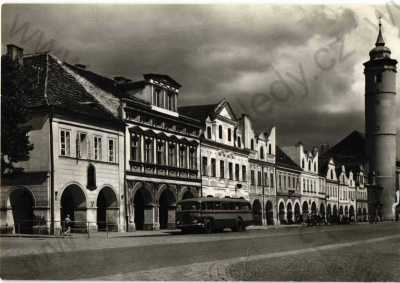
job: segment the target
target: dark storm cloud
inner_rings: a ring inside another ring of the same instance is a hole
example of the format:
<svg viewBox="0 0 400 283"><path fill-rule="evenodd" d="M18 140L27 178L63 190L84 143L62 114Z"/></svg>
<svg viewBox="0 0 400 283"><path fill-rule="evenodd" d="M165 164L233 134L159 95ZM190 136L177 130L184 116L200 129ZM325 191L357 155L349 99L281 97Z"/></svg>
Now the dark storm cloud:
<svg viewBox="0 0 400 283"><path fill-rule="evenodd" d="M37 40L21 40L22 33L10 32L15 24L19 26L29 22L29 35L38 30L44 36L40 46L45 46L46 40L54 39L56 52L62 60L66 49L69 53L66 59L88 65L91 70L110 76L121 75L139 80L142 73L153 72L168 73L183 85L180 100L181 105L217 102L225 96L239 113L244 112L251 114L259 130L277 124L279 143L292 144L299 140L312 144L326 142L331 143L354 129L363 130L363 90L358 83L362 78L362 62L367 60L369 50L373 45L376 35L371 33L362 37L359 30L364 14L356 14L357 9L321 6L211 5L167 6L149 5L86 5L82 6L72 5L4 5L2 11L2 44L13 42L23 46L27 52L37 51Z"/></svg>

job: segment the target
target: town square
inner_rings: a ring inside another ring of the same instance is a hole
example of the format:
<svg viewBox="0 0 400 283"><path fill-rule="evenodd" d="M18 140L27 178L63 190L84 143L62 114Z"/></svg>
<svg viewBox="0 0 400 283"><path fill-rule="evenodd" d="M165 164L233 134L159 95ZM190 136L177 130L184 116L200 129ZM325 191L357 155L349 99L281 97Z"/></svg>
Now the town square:
<svg viewBox="0 0 400 283"><path fill-rule="evenodd" d="M2 168L0 198L0 275L1 279L42 280L273 281L397 281L400 276L400 118L397 60L400 56L400 30L393 16L400 12L398 3L388 1L386 5L303 6L297 5L92 5L8 4L2 6Z"/></svg>

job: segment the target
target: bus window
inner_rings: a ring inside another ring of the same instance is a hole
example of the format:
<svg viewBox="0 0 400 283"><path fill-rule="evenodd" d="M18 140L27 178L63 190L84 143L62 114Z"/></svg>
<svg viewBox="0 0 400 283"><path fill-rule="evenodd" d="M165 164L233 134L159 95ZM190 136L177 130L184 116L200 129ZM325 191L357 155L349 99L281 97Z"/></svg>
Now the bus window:
<svg viewBox="0 0 400 283"><path fill-rule="evenodd" d="M232 203L228 202L223 202L222 205L223 209L226 210L232 210Z"/></svg>
<svg viewBox="0 0 400 283"><path fill-rule="evenodd" d="M215 210L219 210L222 209L222 206L220 202L214 202L214 208Z"/></svg>
<svg viewBox="0 0 400 283"><path fill-rule="evenodd" d="M177 209L178 211L187 210L199 210L200 206L201 205L197 202L185 202L181 203L177 205Z"/></svg>
<svg viewBox="0 0 400 283"><path fill-rule="evenodd" d="M240 210L250 210L250 207L248 203L241 203L240 206Z"/></svg>
<svg viewBox="0 0 400 283"><path fill-rule="evenodd" d="M214 208L213 202L202 202L202 210L213 210Z"/></svg>

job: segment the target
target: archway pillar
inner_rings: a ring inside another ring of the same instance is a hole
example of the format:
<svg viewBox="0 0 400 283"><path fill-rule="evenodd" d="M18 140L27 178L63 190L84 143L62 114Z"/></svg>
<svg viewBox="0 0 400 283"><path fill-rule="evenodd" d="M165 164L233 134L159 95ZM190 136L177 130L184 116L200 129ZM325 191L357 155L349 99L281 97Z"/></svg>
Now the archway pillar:
<svg viewBox="0 0 400 283"><path fill-rule="evenodd" d="M60 197L59 193L55 199L54 206L54 215L53 234L56 235L60 235L62 232L61 207L61 195Z"/></svg>
<svg viewBox="0 0 400 283"><path fill-rule="evenodd" d="M90 205L86 210L87 223L86 226L88 230L89 228L89 232L96 232L98 231L97 220L97 208L94 203L96 203L94 201L90 201ZM85 221L84 215L82 215L86 212L82 209L79 209L79 207L76 213L75 211L75 218L78 218L74 221Z"/></svg>

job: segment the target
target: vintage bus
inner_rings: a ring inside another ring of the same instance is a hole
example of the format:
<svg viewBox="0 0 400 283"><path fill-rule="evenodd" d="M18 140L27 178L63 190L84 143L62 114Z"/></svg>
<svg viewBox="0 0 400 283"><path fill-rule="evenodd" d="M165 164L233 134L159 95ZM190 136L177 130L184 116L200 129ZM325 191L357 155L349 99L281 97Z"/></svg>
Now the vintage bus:
<svg viewBox="0 0 400 283"><path fill-rule="evenodd" d="M204 198L194 198L182 200L177 203L176 212L176 227L184 232L196 230L201 230L209 233L213 232L222 231L226 228L230 228L233 231L244 231L248 225L252 225L253 221L253 216L250 203L244 199L232 198L217 198L208 197Z"/></svg>

